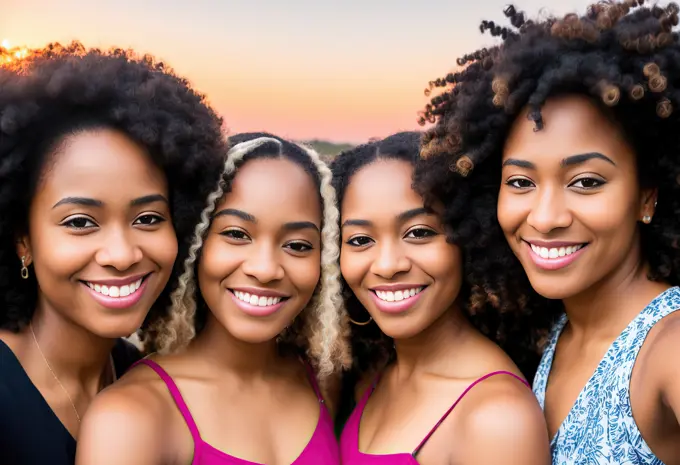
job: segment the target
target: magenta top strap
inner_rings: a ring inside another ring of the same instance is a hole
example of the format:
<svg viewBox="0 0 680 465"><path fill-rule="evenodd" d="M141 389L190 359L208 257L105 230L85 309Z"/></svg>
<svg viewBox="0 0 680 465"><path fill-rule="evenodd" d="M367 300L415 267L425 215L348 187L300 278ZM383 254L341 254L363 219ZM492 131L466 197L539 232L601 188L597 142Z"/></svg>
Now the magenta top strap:
<svg viewBox="0 0 680 465"><path fill-rule="evenodd" d="M411 455L415 457L437 429L446 419L459 403L466 395L466 394L478 384L487 379L494 376L503 374L508 375L518 380L531 389L531 387L525 380L511 372L505 371L494 371L483 376L476 380L467 387L454 403L446 412L430 431L427 435L416 448Z"/></svg>
<svg viewBox="0 0 680 465"><path fill-rule="evenodd" d="M135 363L131 368L137 365L142 364L147 366L154 370L165 383L175 403L183 417L190 431L196 445L202 440L196 424L177 386L171 377L160 365L153 361L148 359L142 359Z"/></svg>
<svg viewBox="0 0 680 465"><path fill-rule="evenodd" d="M306 369L309 379L311 385L320 403L325 403L317 380L314 371L311 366L307 361L303 360L303 363Z"/></svg>

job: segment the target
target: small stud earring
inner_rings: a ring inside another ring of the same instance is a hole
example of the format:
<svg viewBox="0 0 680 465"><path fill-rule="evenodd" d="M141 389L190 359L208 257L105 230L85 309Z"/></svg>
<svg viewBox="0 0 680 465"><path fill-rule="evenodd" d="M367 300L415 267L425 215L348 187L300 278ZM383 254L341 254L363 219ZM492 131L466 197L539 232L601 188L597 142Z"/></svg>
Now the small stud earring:
<svg viewBox="0 0 680 465"><path fill-rule="evenodd" d="M642 219L643 223L648 224L651 222L651 217L648 215L644 215Z"/></svg>

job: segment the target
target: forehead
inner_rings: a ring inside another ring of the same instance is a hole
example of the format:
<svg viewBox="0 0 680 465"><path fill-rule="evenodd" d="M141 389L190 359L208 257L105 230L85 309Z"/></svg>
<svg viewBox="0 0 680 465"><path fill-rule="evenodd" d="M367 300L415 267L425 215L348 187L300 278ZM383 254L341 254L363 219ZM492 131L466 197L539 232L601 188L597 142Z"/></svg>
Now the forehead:
<svg viewBox="0 0 680 465"><path fill-rule="evenodd" d="M365 212L373 217L381 212L391 214L396 211L400 213L406 209L423 206L423 200L412 188L413 167L408 161L388 159L380 159L363 167L352 176L348 185L343 199L342 216L359 214Z"/></svg>
<svg viewBox="0 0 680 465"><path fill-rule="evenodd" d="M122 133L108 129L97 129L78 133L67 137L57 147L54 153L48 161L40 183L40 191L65 196L69 192L80 195L86 194L90 197L101 199L114 197L127 199L149 194L150 190L165 192L167 188L166 178L162 170L155 165L148 154L144 149Z"/></svg>
<svg viewBox="0 0 680 465"><path fill-rule="evenodd" d="M267 217L273 219L278 218L285 222L292 221L298 217L307 217L313 216L317 222L321 215L320 194L310 174L305 171L299 164L284 158L261 158L248 161L238 169L237 173L233 180L230 192L223 198L219 208L234 207L255 215L258 219Z"/></svg>
<svg viewBox="0 0 680 465"><path fill-rule="evenodd" d="M505 144L503 154L504 159L511 158L528 159L532 158L543 159L562 158L573 155L594 152L602 153L615 160L631 157L631 149L624 137L623 132L604 111L588 98L575 95L550 98L541 109L544 125L540 131L534 131L535 123L527 118L528 110L526 109L518 116L512 126Z"/></svg>

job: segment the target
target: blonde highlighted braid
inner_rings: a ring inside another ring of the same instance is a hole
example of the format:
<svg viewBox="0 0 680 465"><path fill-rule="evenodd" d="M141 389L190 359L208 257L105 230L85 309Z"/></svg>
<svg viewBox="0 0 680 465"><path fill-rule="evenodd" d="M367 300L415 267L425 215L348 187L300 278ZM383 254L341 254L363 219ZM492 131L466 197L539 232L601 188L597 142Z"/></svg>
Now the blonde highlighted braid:
<svg viewBox="0 0 680 465"><path fill-rule="evenodd" d="M321 277L311 301L292 325L279 338L280 343L287 343L306 349L309 360L321 381L349 365L350 359L348 341L349 328L341 292L339 262L339 213L334 189L331 184L332 176L330 170L313 149L299 145L309 157L317 171L320 179L320 194L323 205L323 220L321 232ZM218 187L209 195L199 223L196 227L188 256L184 263L184 271L178 281L178 286L171 295L171 307L167 318L158 322L149 335L152 344L161 353L170 353L183 349L195 336L195 321L197 305L195 267L216 206L225 193L239 166L245 157L264 144L276 144L279 148L279 155L283 157L283 143L276 138L265 136L236 144L228 152Z"/></svg>

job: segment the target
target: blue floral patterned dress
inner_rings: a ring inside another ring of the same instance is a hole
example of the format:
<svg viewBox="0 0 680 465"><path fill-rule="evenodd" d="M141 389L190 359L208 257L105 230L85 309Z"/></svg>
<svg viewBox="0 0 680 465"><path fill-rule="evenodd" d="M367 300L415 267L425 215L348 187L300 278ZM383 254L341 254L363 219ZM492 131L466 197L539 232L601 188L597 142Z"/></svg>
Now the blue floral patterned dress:
<svg viewBox="0 0 680 465"><path fill-rule="evenodd" d="M680 309L680 287L673 287L660 294L635 318L612 344L590 379L580 393L574 405L561 425L551 443L553 465L591 464L604 465L663 465L644 440L633 418L629 390L632 371L637 356L649 331L662 318ZM534 381L533 390L542 408L544 408L546 387L552 364L556 343L567 321L564 314L553 330Z"/></svg>

